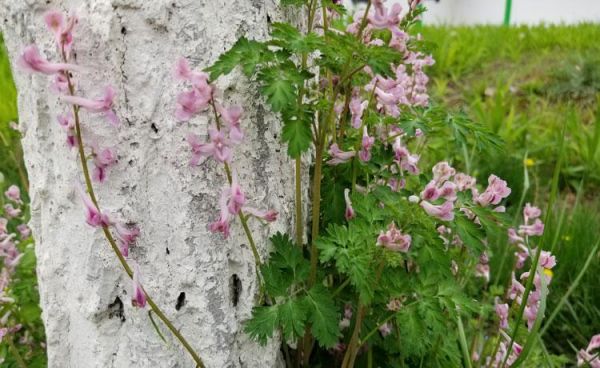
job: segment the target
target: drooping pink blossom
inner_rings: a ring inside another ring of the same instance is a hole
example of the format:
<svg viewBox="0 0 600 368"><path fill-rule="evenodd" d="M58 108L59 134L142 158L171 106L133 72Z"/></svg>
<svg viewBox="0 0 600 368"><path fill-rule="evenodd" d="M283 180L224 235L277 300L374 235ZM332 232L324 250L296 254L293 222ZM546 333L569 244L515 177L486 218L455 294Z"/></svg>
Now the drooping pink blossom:
<svg viewBox="0 0 600 368"><path fill-rule="evenodd" d="M539 265L544 268L547 269L552 269L556 264L556 260L555 256L551 254L551 252L542 250L540 256L539 261Z"/></svg>
<svg viewBox="0 0 600 368"><path fill-rule="evenodd" d="M186 121L190 120L193 116L206 109L208 106L210 98L208 98L195 89L190 90L182 92L177 96L177 104L175 112L175 117L180 121Z"/></svg>
<svg viewBox="0 0 600 368"><path fill-rule="evenodd" d="M58 94L65 94L69 92L69 87L68 80L64 73L58 73L54 75L54 76L51 83L50 88L52 91Z"/></svg>
<svg viewBox="0 0 600 368"><path fill-rule="evenodd" d="M400 229L396 228L394 221L388 227L387 231L380 233L377 239L377 245L386 247L391 250L406 253L410 248L412 239L410 235L402 233Z"/></svg>
<svg viewBox="0 0 600 368"><path fill-rule="evenodd" d="M522 243L525 241L523 237L519 236L514 228L509 228L507 232L508 232L508 237L509 241L511 244Z"/></svg>
<svg viewBox="0 0 600 368"><path fill-rule="evenodd" d="M209 224L209 230L214 233L218 232L222 233L225 239L229 238L230 232L230 222L231 214L228 207L229 195L229 188L223 188L219 201L220 215L219 219Z"/></svg>
<svg viewBox="0 0 600 368"><path fill-rule="evenodd" d="M191 133L187 135L187 140L192 149L192 158L190 163L193 165L197 165L202 157L212 157L217 161L223 163L229 163L232 157L231 143L230 141L221 130L217 129L215 126L211 126L208 130L209 134L209 142L205 143L201 143L199 137Z"/></svg>
<svg viewBox="0 0 600 368"><path fill-rule="evenodd" d="M142 283L142 277L139 266L136 262L133 268L133 273L132 282L133 286L132 301L132 306L142 309L146 307L147 301L146 294L143 288Z"/></svg>
<svg viewBox="0 0 600 368"><path fill-rule="evenodd" d="M453 210L454 206L452 201L447 201L441 205L434 205L427 201L421 201L420 205L425 211L429 215L437 218L444 221L452 221L454 218L454 214Z"/></svg>
<svg viewBox="0 0 600 368"><path fill-rule="evenodd" d="M355 217L355 212L352 206L352 204L349 193L350 193L350 189L346 188L344 191L344 196L346 208L345 209L345 216L346 220L349 220Z"/></svg>
<svg viewBox="0 0 600 368"><path fill-rule="evenodd" d="M511 193L511 189L507 185L506 181L503 180L492 174L488 179L488 186L485 191L476 198L476 202L483 206L486 206L490 204L498 205L502 199L506 198Z"/></svg>
<svg viewBox="0 0 600 368"><path fill-rule="evenodd" d="M22 203L20 194L21 195L19 187L15 185L11 185L4 194L10 200L14 202L19 204Z"/></svg>
<svg viewBox="0 0 600 368"><path fill-rule="evenodd" d="M229 133L229 137L230 141L234 144L239 144L243 141L244 135L240 125L240 121L242 117L243 113L243 109L239 106L233 106L227 109L221 106L222 105L217 105L218 111L222 119L225 123L225 128Z"/></svg>
<svg viewBox="0 0 600 368"><path fill-rule="evenodd" d="M436 182L437 181L433 180L428 183L420 194L420 197L424 200L429 201L433 201L437 200L440 196L440 191L437 187Z"/></svg>
<svg viewBox="0 0 600 368"><path fill-rule="evenodd" d="M19 233L22 240L28 239L31 234L31 231L29 227L25 224L21 224L17 226L17 230Z"/></svg>
<svg viewBox="0 0 600 368"><path fill-rule="evenodd" d="M461 192L467 190L472 189L474 188L476 183L476 179L470 176L463 173L457 173L454 177L454 182L457 186L457 190Z"/></svg>
<svg viewBox="0 0 600 368"><path fill-rule="evenodd" d="M238 184L236 176L234 174L231 186L228 188L224 189L224 191L228 191L228 200L227 205L229 212L233 215L237 215L245 204L246 200L245 194L244 194L240 185Z"/></svg>
<svg viewBox="0 0 600 368"><path fill-rule="evenodd" d="M415 154L411 154L405 146L401 142L400 137L396 138L392 147L394 152L394 161L399 165L401 169L406 171L413 175L419 175L419 170L417 165L420 157Z"/></svg>
<svg viewBox="0 0 600 368"><path fill-rule="evenodd" d="M599 351L596 349L600 348L600 333L591 338L590 342L585 350L581 349L577 355L577 366L583 366L588 363L591 368L600 368L600 358Z"/></svg>
<svg viewBox="0 0 600 368"><path fill-rule="evenodd" d="M500 321L500 328L504 329L508 329L508 318L509 308L508 304L504 303L499 303L497 298L496 300L495 307L495 311Z"/></svg>
<svg viewBox="0 0 600 368"><path fill-rule="evenodd" d="M480 277L484 279L486 283L488 283L490 279L490 268L489 264L480 262L476 265L475 270L475 276Z"/></svg>
<svg viewBox="0 0 600 368"><path fill-rule="evenodd" d="M457 198L457 191L456 184L450 181L449 181L444 182L444 183L439 190L440 194L440 197L445 199L449 201L455 201Z"/></svg>
<svg viewBox="0 0 600 368"><path fill-rule="evenodd" d="M121 253L124 257L128 257L129 252L129 248L136 242L140 234L140 231L138 227L133 225L132 226L128 226L122 223L119 222L115 223L115 227L119 248Z"/></svg>
<svg viewBox="0 0 600 368"><path fill-rule="evenodd" d="M80 71L83 69L75 64L61 63L51 63L41 56L36 45L30 45L25 48L17 63L24 70L32 73L37 72L50 75L60 72L67 71Z"/></svg>
<svg viewBox="0 0 600 368"><path fill-rule="evenodd" d="M111 222L109 217L101 211L98 208L90 198L86 192L79 185L78 190L79 194L84 204L86 211L86 223L93 227L107 227L111 225Z"/></svg>
<svg viewBox="0 0 600 368"><path fill-rule="evenodd" d="M523 294L525 290L525 289L524 285L519 282L516 278L514 273L513 271L511 278L511 285L508 291L508 298L512 300L517 300L520 305L520 299Z"/></svg>
<svg viewBox="0 0 600 368"><path fill-rule="evenodd" d="M94 145L92 149L92 153L94 168L92 175L93 180L102 183L106 179L107 175L107 169L116 164L117 160L117 156L113 149L107 148L101 149Z"/></svg>
<svg viewBox="0 0 600 368"><path fill-rule="evenodd" d="M359 96L354 96L351 100L349 104L349 109L352 117L351 122L352 127L356 129L360 128L362 124L362 117L364 112L368 105L368 101L362 101Z"/></svg>
<svg viewBox="0 0 600 368"><path fill-rule="evenodd" d="M333 143L330 147L328 151L331 157L331 159L327 161L327 164L332 165L336 165L347 162L354 157L355 153L354 151L343 151L338 147L337 143Z"/></svg>
<svg viewBox="0 0 600 368"><path fill-rule="evenodd" d="M74 14L70 15L65 22L63 14L61 12L54 10L49 10L44 16L45 22L50 31L54 34L57 45L60 50L64 50L66 55L69 55L73 40L72 32L75 26L78 22L78 17Z"/></svg>
<svg viewBox="0 0 600 368"><path fill-rule="evenodd" d="M261 219L268 222L272 222L276 221L278 217L278 213L277 211L272 209L266 210L260 210L252 207L246 206L242 207L242 212L245 214L250 215L259 219Z"/></svg>
<svg viewBox="0 0 600 368"><path fill-rule="evenodd" d="M544 225L541 221L540 219L536 219L534 223L530 225L521 225L520 224L518 233L522 236L540 236L543 234L544 230Z"/></svg>
<svg viewBox="0 0 600 368"><path fill-rule="evenodd" d="M391 323L387 322L383 324L382 324L378 329L382 337L384 337L384 338L392 333L393 330L392 325Z"/></svg>
<svg viewBox="0 0 600 368"><path fill-rule="evenodd" d="M119 126L119 120L113 109L114 107L114 101L116 93L112 86L106 86L101 97L94 99L90 99L78 96L67 95L60 97L63 101L70 104L79 106L91 112L103 114L113 126Z"/></svg>
<svg viewBox="0 0 600 368"><path fill-rule="evenodd" d="M529 223L529 220L533 220L538 218L541 214L541 210L537 207L529 205L531 203L527 203L524 208L523 210L523 214L525 223Z"/></svg>
<svg viewBox="0 0 600 368"><path fill-rule="evenodd" d="M388 12L387 8L383 4L383 0L374 0L373 3L374 13L369 15L368 18L369 24L376 29L392 29L398 26L400 22L401 18L402 6L398 3L394 3Z"/></svg>
<svg viewBox="0 0 600 368"><path fill-rule="evenodd" d="M368 131L366 125L363 130L363 134L361 144L361 148L358 155L359 159L363 162L368 162L371 158L371 150L374 144L375 140L375 138L368 135Z"/></svg>
<svg viewBox="0 0 600 368"><path fill-rule="evenodd" d="M78 142L76 134L75 126L75 122L73 117L72 112L67 112L69 113L58 115L57 120L59 124L66 132L66 140L68 148L73 148L78 147Z"/></svg>

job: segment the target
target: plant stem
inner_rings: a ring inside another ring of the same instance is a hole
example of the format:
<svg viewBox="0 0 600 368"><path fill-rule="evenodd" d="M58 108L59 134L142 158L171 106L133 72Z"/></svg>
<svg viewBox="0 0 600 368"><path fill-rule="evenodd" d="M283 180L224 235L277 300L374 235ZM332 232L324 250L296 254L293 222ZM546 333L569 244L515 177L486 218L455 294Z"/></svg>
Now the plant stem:
<svg viewBox="0 0 600 368"><path fill-rule="evenodd" d="M27 368L27 365L22 357L19 352L17 348L14 344L12 337L9 336L6 340L10 351L11 353L14 357L16 361L19 368Z"/></svg>
<svg viewBox="0 0 600 368"><path fill-rule="evenodd" d="M299 247L303 247L303 226L302 203L302 188L301 157L299 156L295 158L295 220L296 242Z"/></svg>
<svg viewBox="0 0 600 368"><path fill-rule="evenodd" d="M100 211L100 207L94 191L84 149L84 144L81 131L81 126L79 114L79 107L73 104L73 114L75 121L75 127L78 146L78 151L87 190L90 197L97 210ZM186 340L156 304L148 293L144 290L148 304L156 315L157 315L188 352L198 367L203 368L205 367L200 357ZM129 278L133 278L133 272L122 254L111 233L107 226L103 226L102 229L104 234L112 249ZM65 73L67 79L69 92L72 97L75 93L74 88L69 72ZM63 48L62 54L64 62L68 62Z"/></svg>

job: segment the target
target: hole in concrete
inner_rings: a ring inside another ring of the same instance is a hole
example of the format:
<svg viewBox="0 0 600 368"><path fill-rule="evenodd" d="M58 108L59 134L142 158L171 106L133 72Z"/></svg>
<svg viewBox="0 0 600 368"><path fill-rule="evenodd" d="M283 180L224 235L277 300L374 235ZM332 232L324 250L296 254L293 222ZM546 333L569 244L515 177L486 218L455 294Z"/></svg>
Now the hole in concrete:
<svg viewBox="0 0 600 368"><path fill-rule="evenodd" d="M166 249L166 254L169 255L170 255L170 251L168 247Z"/></svg>
<svg viewBox="0 0 600 368"><path fill-rule="evenodd" d="M127 30L125 26L124 25L121 29L121 34L125 35L127 34Z"/></svg>
<svg viewBox="0 0 600 368"><path fill-rule="evenodd" d="M151 125L151 129L156 133L160 132L159 131L159 130L155 124L153 122Z"/></svg>
<svg viewBox="0 0 600 368"><path fill-rule="evenodd" d="M123 303L119 297L117 295L114 302L108 305L108 315L111 319L114 317L118 318L123 322L125 322L124 308Z"/></svg>
<svg viewBox="0 0 600 368"><path fill-rule="evenodd" d="M186 296L185 292L181 292L178 297L177 300L175 308L178 311L185 305L186 301Z"/></svg>
<svg viewBox="0 0 600 368"><path fill-rule="evenodd" d="M238 306L240 296L242 292L242 286L241 279L236 275L238 274L233 274L230 279L230 290L231 300L234 307Z"/></svg>

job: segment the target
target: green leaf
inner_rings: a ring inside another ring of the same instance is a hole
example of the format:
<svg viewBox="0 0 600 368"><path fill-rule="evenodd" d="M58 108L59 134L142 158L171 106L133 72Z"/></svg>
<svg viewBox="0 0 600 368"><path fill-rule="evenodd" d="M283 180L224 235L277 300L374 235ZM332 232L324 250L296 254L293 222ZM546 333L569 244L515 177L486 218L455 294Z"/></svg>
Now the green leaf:
<svg viewBox="0 0 600 368"><path fill-rule="evenodd" d="M249 77L256 71L257 65L264 61L269 60L273 57L271 51L269 51L266 45L260 42L246 39L245 37L241 37L233 46L230 50L220 55L219 59L211 66L205 70L210 73L211 80L215 80L222 75L229 74L236 66L240 65L245 75Z"/></svg>
<svg viewBox="0 0 600 368"><path fill-rule="evenodd" d="M319 49L322 44L322 38L315 33L311 33L304 35L295 27L287 23L274 23L272 26L271 36L274 38L268 43L270 44L287 50L294 54L306 54L311 53Z"/></svg>
<svg viewBox="0 0 600 368"><path fill-rule="evenodd" d="M301 248L294 243L287 234L282 234L278 232L270 239L274 247L268 263L262 266L261 270L268 291L271 296L284 296L288 294L288 290L295 284L301 283L307 279L310 269L310 264L304 257Z"/></svg>
<svg viewBox="0 0 600 368"><path fill-rule="evenodd" d="M246 322L244 329L249 336L257 341L262 345L266 344L268 339L271 338L278 325L278 306L264 306L262 307L253 307L252 318Z"/></svg>
<svg viewBox="0 0 600 368"><path fill-rule="evenodd" d="M284 124L282 134L282 140L288 144L288 155L294 158L296 158L309 149L312 141L311 129L309 124L302 120L290 120L284 119Z"/></svg>
<svg viewBox="0 0 600 368"><path fill-rule="evenodd" d="M301 6L305 4L306 2L306 0L280 0L282 6Z"/></svg>
<svg viewBox="0 0 600 368"><path fill-rule="evenodd" d="M340 334L339 325L339 316L330 292L322 284L317 284L308 291L306 298L309 310L308 314L311 325L312 332L316 339L322 347L329 348L336 344Z"/></svg>
<svg viewBox="0 0 600 368"><path fill-rule="evenodd" d="M307 318L308 306L304 299L300 300L296 299L289 299L286 303L279 305L279 320L284 336L286 340L294 340L304 334L305 324Z"/></svg>

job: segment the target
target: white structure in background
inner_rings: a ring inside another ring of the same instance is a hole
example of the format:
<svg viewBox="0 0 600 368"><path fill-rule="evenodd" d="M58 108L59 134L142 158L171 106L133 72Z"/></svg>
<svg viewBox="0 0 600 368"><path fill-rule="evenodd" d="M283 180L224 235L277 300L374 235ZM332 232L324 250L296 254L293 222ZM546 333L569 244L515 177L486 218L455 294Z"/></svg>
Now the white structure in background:
<svg viewBox="0 0 600 368"><path fill-rule="evenodd" d="M600 22L600 0L512 0L511 24L567 23ZM424 22L428 24L503 24L506 0L424 0L424 4L429 10L423 17ZM353 0L343 0L348 7L356 6L360 6L361 1ZM388 0L387 5L398 2L405 5L408 1Z"/></svg>

